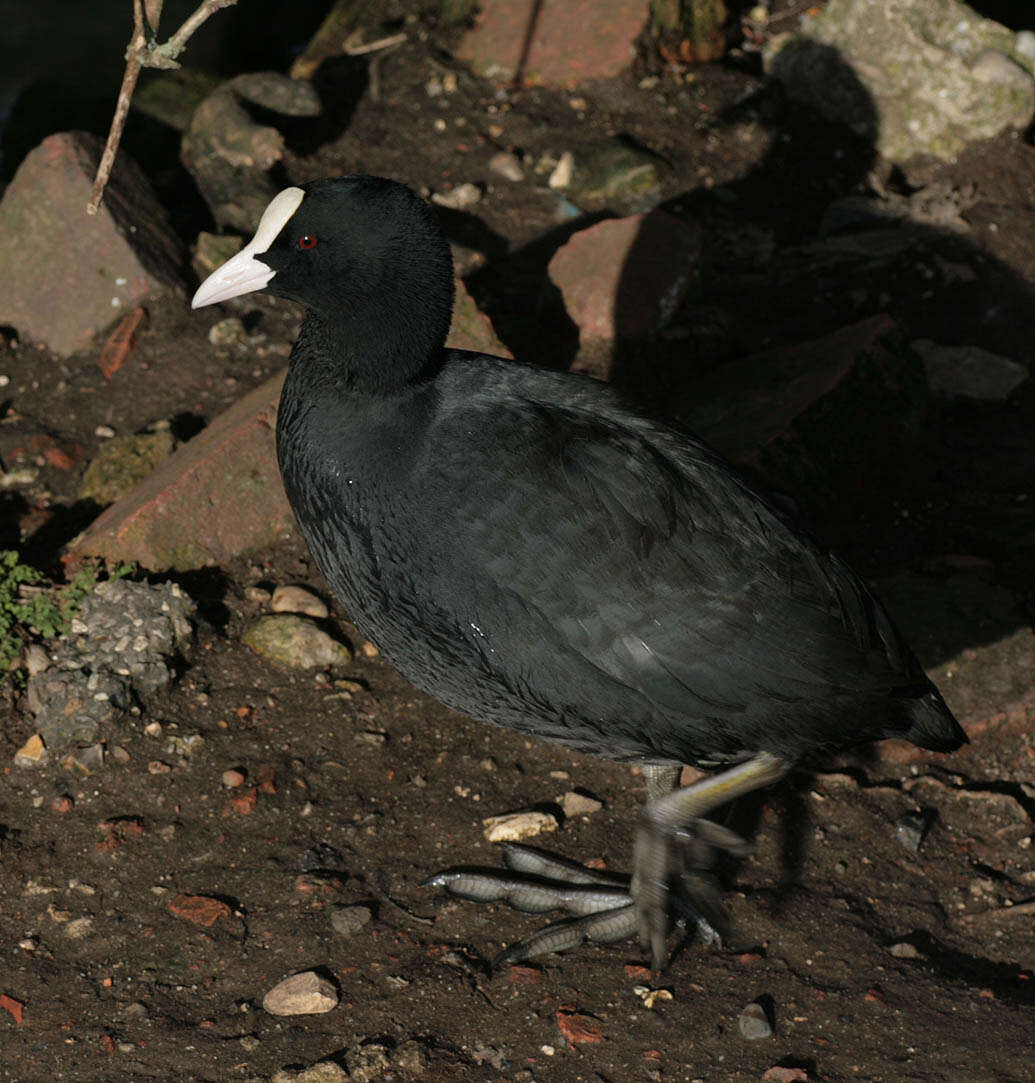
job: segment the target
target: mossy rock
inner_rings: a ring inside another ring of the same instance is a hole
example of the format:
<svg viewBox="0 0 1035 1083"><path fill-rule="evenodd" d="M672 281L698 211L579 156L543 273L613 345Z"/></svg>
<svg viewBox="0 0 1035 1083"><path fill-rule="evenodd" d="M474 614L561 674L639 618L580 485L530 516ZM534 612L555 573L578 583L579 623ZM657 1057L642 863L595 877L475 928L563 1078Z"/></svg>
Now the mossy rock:
<svg viewBox="0 0 1035 1083"><path fill-rule="evenodd" d="M79 488L79 497L84 500L92 500L103 507L112 504L146 478L176 449L176 439L168 429L154 432L116 437L105 443L86 469Z"/></svg>

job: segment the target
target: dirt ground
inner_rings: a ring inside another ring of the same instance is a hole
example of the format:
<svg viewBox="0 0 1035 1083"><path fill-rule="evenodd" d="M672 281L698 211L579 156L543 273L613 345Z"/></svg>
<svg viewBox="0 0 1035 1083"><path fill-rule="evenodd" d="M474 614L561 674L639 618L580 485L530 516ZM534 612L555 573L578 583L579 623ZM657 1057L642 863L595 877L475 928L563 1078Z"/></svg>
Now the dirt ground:
<svg viewBox="0 0 1035 1083"><path fill-rule="evenodd" d="M108 728L103 741L128 753L85 776L52 763L34 771L10 766L32 723L16 696L0 741L0 992L24 1005L22 1021L0 1010L0 1077L9 1080L250 1080L331 1057L362 1079L623 1080L753 1080L773 1066L804 1069L808 1079L1022 1083L1035 1077L1034 746L1035 387L1030 381L1006 403L945 402L933 461L903 491L825 508L821 517L855 565L877 584L975 739L955 756L863 756L797 775L735 816L755 850L728 874L734 936L721 950L690 943L662 976L651 1008L635 987L652 984L634 943L592 948L489 974L485 960L535 927L536 918L442 898L420 880L450 863L498 864L480 824L483 816L542 804L578 788L604 803L539 842L569 856L625 870L644 784L626 768L473 723L424 698L375 656L324 674L280 672L240 644L242 629L264 610L249 587L299 582L331 598L300 543L177 578L199 605L199 625L175 683ZM554 156L592 136L626 132L667 159L666 204L705 229L701 277L675 321L686 332L667 347L692 373L769 345L802 340L881 311L900 319L910 338L979 346L1029 364L1035 327L1035 148L1023 132L973 147L956 163L909 174L880 167L870 150L760 89L750 58L688 73L646 69L570 94L531 88L504 92L459 72L457 92L429 98L426 82L454 68L432 28L377 62L378 96L351 98L355 69L328 79L349 125L341 136L285 163L292 182L349 171L379 172L432 190L469 179L490 185L470 214L446 216L453 239L484 256L468 284L516 356L559 367L571 363L574 336L542 284L547 258L582 221L564 219L541 177L514 184L487 172L488 157L501 147ZM74 496L103 424L128 434L164 418L186 437L282 365L298 319L286 306L250 300L249 327L267 338L248 350L210 346L206 330L219 315L158 304L132 360L106 384L91 350L62 363L27 343L4 347L0 453L8 470L41 460L37 481L0 495L3 539L45 565L93 512ZM905 198L919 187L959 213L904 229L854 233L855 245L826 246L820 223L833 200L858 192ZM313 967L336 982L342 1003L328 1014L278 1019L261 1009L263 994L286 975ZM176 916L177 895L220 899L229 909L210 927ZM757 999L775 1025L772 1037L748 1041L737 1028L740 1011ZM333 931L329 915L343 903L369 906L373 920L349 937ZM905 846L902 818L918 811L927 829L917 853ZM243 790L227 791L220 776L235 767L248 776ZM68 470L41 456L55 446L77 462ZM173 738L203 737L189 756ZM331 683L347 677L362 687L344 694ZM332 622L359 647L342 612Z"/></svg>

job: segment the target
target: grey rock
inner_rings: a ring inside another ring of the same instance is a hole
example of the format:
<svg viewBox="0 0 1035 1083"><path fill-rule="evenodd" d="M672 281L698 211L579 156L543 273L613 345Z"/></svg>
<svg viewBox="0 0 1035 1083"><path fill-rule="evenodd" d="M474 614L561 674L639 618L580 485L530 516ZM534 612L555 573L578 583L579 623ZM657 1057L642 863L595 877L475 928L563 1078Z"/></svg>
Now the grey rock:
<svg viewBox="0 0 1035 1083"><path fill-rule="evenodd" d="M979 15L959 0L831 0L820 14L805 19L798 33L773 39L765 54L766 68L797 98L872 141L883 156L899 163L923 154L950 161L970 143L993 136L1006 129L1026 127L1035 111L1035 63L1011 30Z"/></svg>
<svg viewBox="0 0 1035 1083"><path fill-rule="evenodd" d="M290 668L312 668L349 663L352 657L350 649L334 639L311 620L297 615L282 613L261 617L246 629L242 638L244 643L258 654L280 665Z"/></svg>
<svg viewBox="0 0 1035 1083"><path fill-rule="evenodd" d="M570 180L564 185L555 182L553 174L550 179L550 187L563 187L567 196L579 206L593 208L605 205L622 213L634 213L649 210L660 196L663 178L669 170L664 160L647 148L619 136L589 143L574 149Z"/></svg>
<svg viewBox="0 0 1035 1083"><path fill-rule="evenodd" d="M330 923L335 933L345 937L352 937L371 921L372 913L369 907L362 905L349 905L347 906L335 906L330 913Z"/></svg>
<svg viewBox="0 0 1035 1083"><path fill-rule="evenodd" d="M91 338L132 307L163 293L182 293L184 255L146 176L126 154L119 152L99 212L91 218L85 211L102 149L102 141L89 133L75 132L50 135L24 159L0 200L0 325L13 325L22 336L65 356L89 345Z"/></svg>
<svg viewBox="0 0 1035 1083"><path fill-rule="evenodd" d="M202 101L193 114L181 145L181 161L194 178L218 225L251 234L262 212L279 188L268 172L283 158L285 146L282 133L268 124L258 123L247 109L248 104L258 105L265 111L287 117L316 117L320 111L320 100L311 84L272 72L247 73L231 79Z"/></svg>
<svg viewBox="0 0 1035 1083"><path fill-rule="evenodd" d="M35 725L51 750L68 744L88 744L96 739L100 726L131 705L135 695L154 691L173 679L172 661L192 629L193 604L176 584L153 585L124 579L103 582L84 600L67 636L62 637L49 646L50 667L30 677L25 692L30 711L36 715Z"/></svg>
<svg viewBox="0 0 1035 1083"><path fill-rule="evenodd" d="M911 853L918 853L928 827L928 817L921 809L904 814L898 821L896 825L896 838Z"/></svg>
<svg viewBox="0 0 1035 1083"><path fill-rule="evenodd" d="M114 437L103 444L86 469L79 487L79 498L91 500L104 507L113 503L150 475L176 448L176 440L170 430L162 429L157 431Z"/></svg>
<svg viewBox="0 0 1035 1083"><path fill-rule="evenodd" d="M983 401L1005 401L1030 375L1025 365L975 346L942 346L926 340L917 340L912 345L923 360L928 382L935 392L948 398L965 398Z"/></svg>
<svg viewBox="0 0 1035 1083"><path fill-rule="evenodd" d="M151 71L149 79L136 89L131 103L133 110L160 122L177 131L184 132L189 127L192 115L201 102L217 88L221 81L218 76L184 67L167 71Z"/></svg>
<svg viewBox="0 0 1035 1083"><path fill-rule="evenodd" d="M773 1029L767 1013L762 1005L756 1002L751 1002L738 1014L738 1029L742 1037L748 1040L759 1040L773 1036Z"/></svg>
<svg viewBox="0 0 1035 1083"><path fill-rule="evenodd" d="M345 1058L349 1071L349 1083L375 1083L383 1078L391 1067L388 1048L378 1042L370 1041L347 1053Z"/></svg>
<svg viewBox="0 0 1035 1083"><path fill-rule="evenodd" d="M284 1069L277 1072L272 1076L271 1083L349 1083L352 1077L339 1065L331 1061L324 1061L297 1071L288 1069Z"/></svg>

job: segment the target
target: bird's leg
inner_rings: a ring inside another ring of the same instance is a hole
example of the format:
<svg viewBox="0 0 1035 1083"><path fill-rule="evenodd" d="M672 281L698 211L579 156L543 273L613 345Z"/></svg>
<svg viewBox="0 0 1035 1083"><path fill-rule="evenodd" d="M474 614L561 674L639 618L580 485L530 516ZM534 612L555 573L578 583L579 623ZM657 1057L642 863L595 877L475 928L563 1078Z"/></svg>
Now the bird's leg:
<svg viewBox="0 0 1035 1083"><path fill-rule="evenodd" d="M790 762L771 753L761 753L746 762L684 788L650 799L644 808L635 841L631 894L634 901L635 922L643 950L650 950L655 971L660 970L665 960L671 905L689 905L693 914L703 917L709 926L723 928L725 916L715 881L710 872L714 850L721 849L738 855L746 852L746 844L735 832L701 818L709 811L748 792L778 780L791 768Z"/></svg>
<svg viewBox="0 0 1035 1083"><path fill-rule="evenodd" d="M676 789L682 770L682 766L678 764L643 764L642 772L646 785L648 802L668 794Z"/></svg>

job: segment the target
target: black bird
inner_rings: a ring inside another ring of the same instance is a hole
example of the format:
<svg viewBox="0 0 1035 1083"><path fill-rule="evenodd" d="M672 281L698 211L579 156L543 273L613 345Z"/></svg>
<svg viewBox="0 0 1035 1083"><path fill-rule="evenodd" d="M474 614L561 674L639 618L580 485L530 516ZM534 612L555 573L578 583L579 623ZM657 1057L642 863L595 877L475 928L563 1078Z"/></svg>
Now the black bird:
<svg viewBox="0 0 1035 1083"><path fill-rule="evenodd" d="M252 241L197 289L194 308L260 289L299 302L307 309L278 410L277 449L286 491L315 560L358 627L413 684L469 716L597 754L644 765L649 795L637 830L631 885L526 847L508 847L509 875L460 867L430 880L468 898L504 899L525 910L567 909L577 916L547 927L504 954L511 960L636 933L660 970L672 916L682 910L707 933L724 918L709 868L714 849L742 850L740 838L703 818L711 809L779 778L805 758L895 736L936 751L954 751L967 737L878 601L855 574L741 473L696 438L639 415L599 381L445 347L453 299L451 252L429 206L402 183L358 174L287 188L268 205ZM682 763L722 769L694 785L673 790Z"/></svg>

